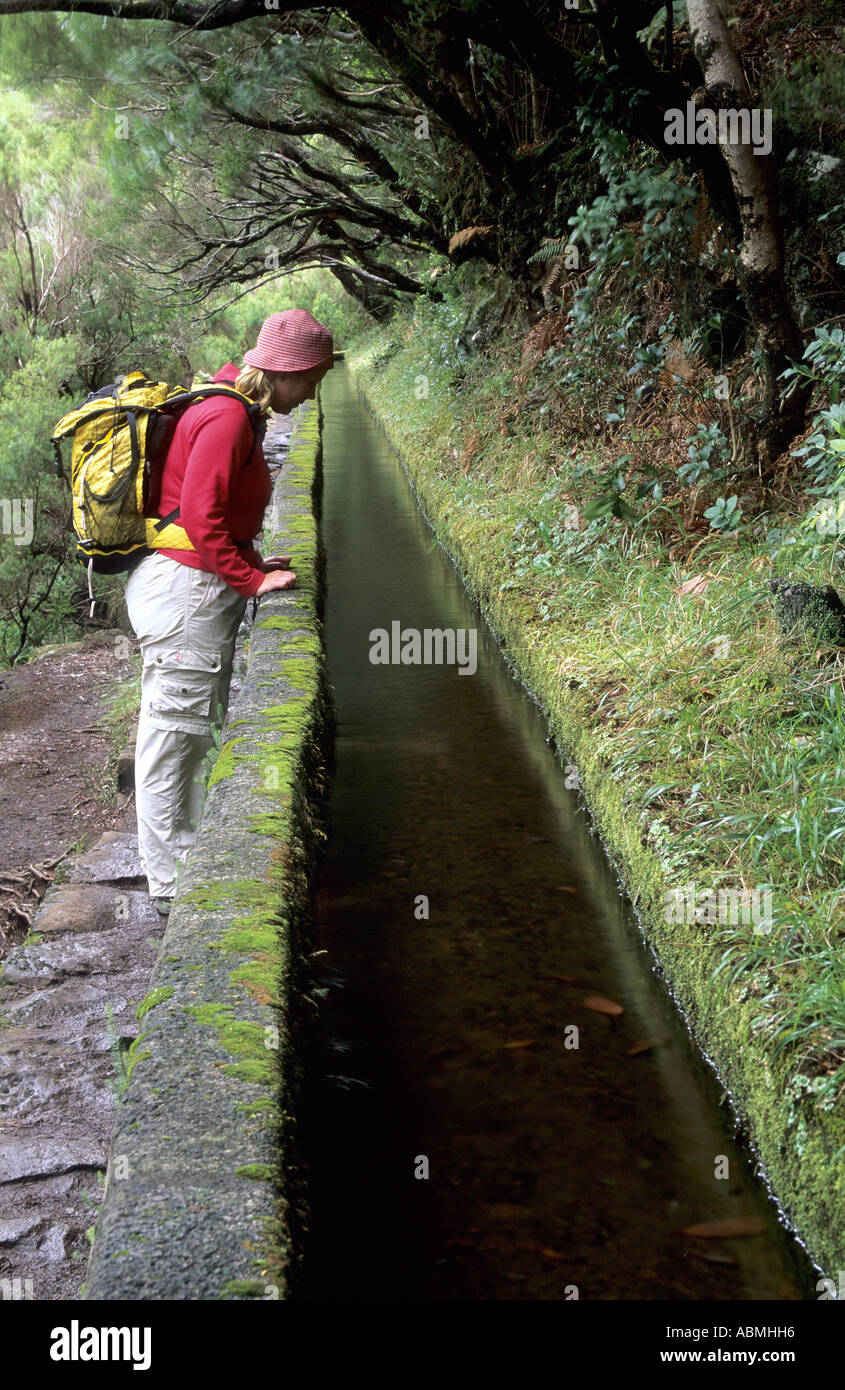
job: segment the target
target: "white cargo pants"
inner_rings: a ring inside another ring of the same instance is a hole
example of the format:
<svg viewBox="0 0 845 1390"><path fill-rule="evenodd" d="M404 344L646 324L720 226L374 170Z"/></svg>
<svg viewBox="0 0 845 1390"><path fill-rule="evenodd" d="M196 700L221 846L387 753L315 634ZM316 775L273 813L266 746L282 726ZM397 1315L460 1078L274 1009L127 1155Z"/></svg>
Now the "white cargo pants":
<svg viewBox="0 0 845 1390"><path fill-rule="evenodd" d="M129 617L143 654L142 699L136 746L135 778L139 852L152 897L173 897L178 867L195 837L204 799L202 776L206 756L214 744L213 731L221 729L227 710L236 636L248 601L216 574L192 568L157 552L145 557L130 574L125 592Z"/></svg>

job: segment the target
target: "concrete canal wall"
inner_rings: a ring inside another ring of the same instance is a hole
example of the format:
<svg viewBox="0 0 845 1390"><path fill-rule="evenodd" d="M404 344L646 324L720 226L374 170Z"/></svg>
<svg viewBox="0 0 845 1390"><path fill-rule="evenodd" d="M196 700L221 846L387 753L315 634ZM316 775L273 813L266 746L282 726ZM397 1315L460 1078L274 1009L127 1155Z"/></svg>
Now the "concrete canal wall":
<svg viewBox="0 0 845 1390"><path fill-rule="evenodd" d="M129 1053L130 1074L116 1123L86 1284L87 1299L284 1299L297 1246L296 1157L291 1117L298 1070L292 1043L300 1010L309 876L320 838L317 820L322 778L322 745L328 723L320 616L322 563L317 521L320 480L320 418L315 404L297 422L288 457L276 483L265 525L263 553L289 552L299 580L295 589L262 598L250 636L247 671L242 688L230 707L196 843L188 854L147 994L137 1010L141 1030Z"/></svg>

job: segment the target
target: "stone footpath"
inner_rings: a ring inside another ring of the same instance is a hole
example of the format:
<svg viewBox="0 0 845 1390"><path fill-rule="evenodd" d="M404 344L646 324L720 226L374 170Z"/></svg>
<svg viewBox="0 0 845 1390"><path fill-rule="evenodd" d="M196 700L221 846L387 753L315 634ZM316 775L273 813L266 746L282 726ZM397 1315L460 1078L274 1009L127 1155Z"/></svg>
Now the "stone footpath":
<svg viewBox="0 0 845 1390"><path fill-rule="evenodd" d="M116 1118L119 1063L113 1055L116 1046L124 1056L141 1029L135 1011L146 995L166 923L152 905L141 870L135 832L121 831L105 833L90 851L74 860L67 881L50 889L33 921L29 940L10 951L0 972L0 1299L62 1300L79 1298L91 1249L87 1231L93 1227L103 1194L97 1174L104 1175ZM275 416L268 430L264 450L272 476L276 476L288 450L293 418ZM243 644L251 618L250 605L239 635L230 697L234 702L245 672ZM118 761L118 784L126 793L134 784L134 750L127 749Z"/></svg>
<svg viewBox="0 0 845 1390"><path fill-rule="evenodd" d="M114 1047L125 1053L141 1029L134 1013L145 996L166 922L152 906L138 856L138 834L112 830L75 861L67 880L51 888L35 916L30 940L11 951L0 974L0 1301L17 1298L79 1298L90 1250L88 1231L94 1225L103 1192L96 1175L104 1175L117 1112L118 1068ZM274 416L263 447L274 478L288 451L292 416ZM234 700L245 672L242 644L250 625L250 604L239 634L231 696ZM126 792L133 786L133 750L125 749L118 766L118 783Z"/></svg>
<svg viewBox="0 0 845 1390"><path fill-rule="evenodd" d="M105 1172L110 1138L115 1122L117 1067L111 1051L116 1044L124 1052L140 1030L134 1012L145 993L166 921L152 907L138 860L136 835L110 831L73 864L68 882L52 887L33 921L34 944L25 943L10 951L0 983L0 1298L77 1299L90 1251L86 1232L94 1223L101 1193L97 1174Z"/></svg>

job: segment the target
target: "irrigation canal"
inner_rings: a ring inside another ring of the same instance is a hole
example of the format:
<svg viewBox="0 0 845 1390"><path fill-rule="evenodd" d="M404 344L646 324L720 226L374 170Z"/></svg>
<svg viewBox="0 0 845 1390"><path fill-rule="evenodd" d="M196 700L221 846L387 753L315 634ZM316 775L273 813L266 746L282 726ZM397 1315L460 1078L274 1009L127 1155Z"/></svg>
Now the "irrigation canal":
<svg viewBox="0 0 845 1390"><path fill-rule="evenodd" d="M325 418L323 527L328 559L325 643L337 717L336 765L329 809L329 839L318 882L315 911L322 1012L307 1069L303 1140L310 1181L311 1218L300 1299L514 1300L602 1299L749 1300L813 1299L816 1275L754 1175L753 1159L739 1145L718 1082L690 1042L601 848L552 748L541 712L512 675L447 556L436 545L399 462L340 362L321 387ZM371 632L404 629L477 631L477 671L467 644L461 664L373 664ZM729 1219L761 1224L759 1234L713 1239L684 1235L685 1226ZM583 1002L595 995L624 1006L618 1018L596 1013ZM715 1176L719 1154L729 1159L729 1178Z"/></svg>

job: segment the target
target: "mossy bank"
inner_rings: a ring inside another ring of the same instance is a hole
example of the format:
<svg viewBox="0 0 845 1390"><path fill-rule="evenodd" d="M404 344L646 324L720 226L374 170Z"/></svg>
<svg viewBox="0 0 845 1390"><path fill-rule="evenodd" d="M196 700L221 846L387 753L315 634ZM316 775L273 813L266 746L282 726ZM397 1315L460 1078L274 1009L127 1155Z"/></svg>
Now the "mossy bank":
<svg viewBox="0 0 845 1390"><path fill-rule="evenodd" d="M553 457L541 420L516 406L518 355L457 374L436 334L409 316L345 355L357 385L402 459L426 516L478 602L514 671L543 707L571 786L578 786L637 909L642 931L703 1053L712 1061L784 1211L827 1276L845 1267L845 1124L836 1090L840 1057L829 1055L845 966L839 934L818 907L829 904L826 893L796 875L788 859L765 858L752 834L742 837L742 814L751 817L767 735L774 747L783 736L783 713L801 709L800 665L810 655L785 651L774 616L758 598L767 557L717 538L696 564L707 580L695 588L685 570L645 542L625 545L621 523L563 526L563 508L569 505L567 464ZM748 912L707 918L697 914L702 887L742 891L773 883L774 915L762 924ZM784 1000L810 1012L799 1045L783 1033ZM836 984L815 1011L801 990L823 959L818 986ZM777 821L786 790L772 776L759 793ZM717 676L710 644L721 634L724 650ZM706 591L715 582L712 610Z"/></svg>
<svg viewBox="0 0 845 1390"><path fill-rule="evenodd" d="M247 673L224 729L196 842L186 858L148 995L137 1010L141 1034L131 1048L129 1080L118 1116L86 1286L87 1299L284 1299L297 1257L302 1194L298 1182L293 1116L300 1077L296 1058L311 876L318 855L325 743L330 729L320 621L323 562L317 520L320 479L319 409L312 406L299 419L265 519L264 552L289 551L298 577L296 588L264 597L250 635Z"/></svg>

